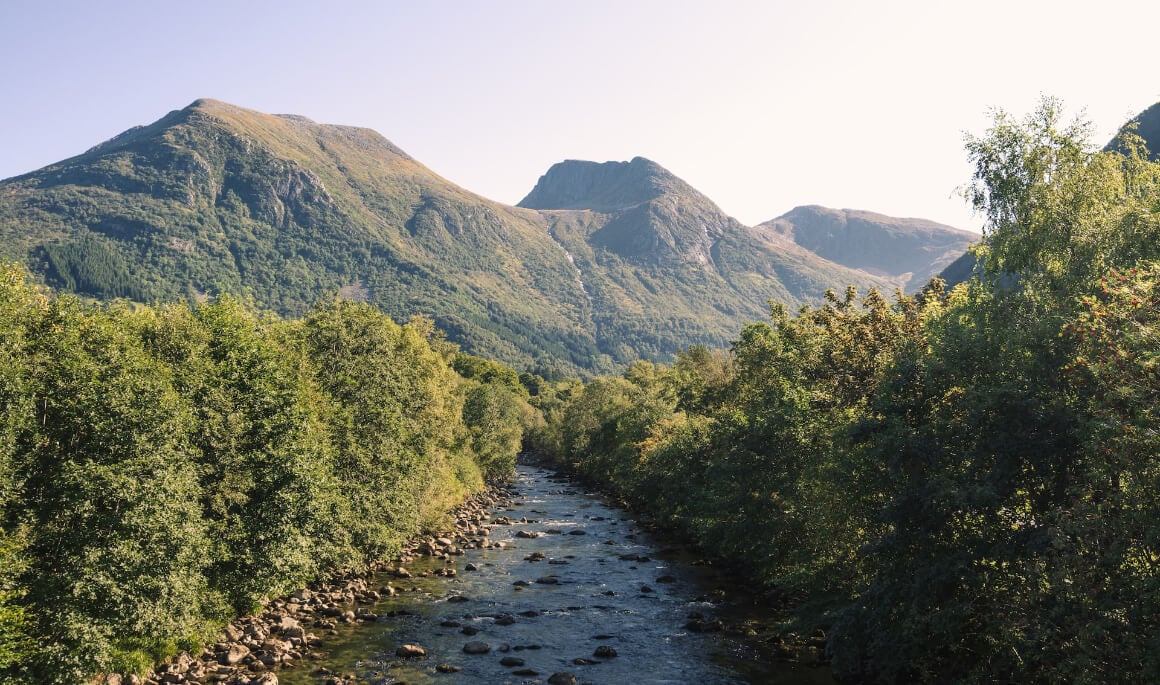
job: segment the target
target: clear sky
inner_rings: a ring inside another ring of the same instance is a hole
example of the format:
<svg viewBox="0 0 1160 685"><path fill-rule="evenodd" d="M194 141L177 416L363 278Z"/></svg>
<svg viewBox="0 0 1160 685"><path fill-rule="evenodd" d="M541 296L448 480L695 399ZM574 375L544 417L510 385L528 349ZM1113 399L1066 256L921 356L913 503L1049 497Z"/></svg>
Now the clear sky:
<svg viewBox="0 0 1160 685"><path fill-rule="evenodd" d="M519 202L551 164L564 159L625 160L641 154L672 170L744 223L756 224L804 203L863 209L899 216L918 216L977 231L978 223L955 192L972 172L963 151L963 132L983 133L995 106L1022 115L1033 109L1041 94L1060 96L1074 113L1085 109L1102 137L1110 137L1122 122L1160 99L1156 30L1160 23L1160 3L1152 1L1047 2L1011 0L873 2L866 0L631 0L341 1L0 0L0 178L14 176L79 153L133 125L148 123L203 96L267 112L301 114L319 122L373 127L439 174L475 192L505 203Z"/></svg>

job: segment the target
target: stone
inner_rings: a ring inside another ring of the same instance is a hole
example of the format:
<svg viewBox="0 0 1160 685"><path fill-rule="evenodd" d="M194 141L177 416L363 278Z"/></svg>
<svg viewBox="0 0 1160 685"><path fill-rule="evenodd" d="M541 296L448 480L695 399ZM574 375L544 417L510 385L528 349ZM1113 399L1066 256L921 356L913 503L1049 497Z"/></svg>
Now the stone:
<svg viewBox="0 0 1160 685"><path fill-rule="evenodd" d="M600 645L595 650L593 656L597 658L610 658L618 656L617 650L609 645Z"/></svg>
<svg viewBox="0 0 1160 685"><path fill-rule="evenodd" d="M535 582L538 584L542 584L551 585L559 584L559 579L555 576L542 576L544 577L537 578Z"/></svg>
<svg viewBox="0 0 1160 685"><path fill-rule="evenodd" d="M512 656L505 656L500 660L500 664L506 667L517 667L525 665L525 661L520 658Z"/></svg>
<svg viewBox="0 0 1160 685"><path fill-rule="evenodd" d="M574 674L567 672L558 672L550 676L547 682L550 685L577 685L577 679Z"/></svg>
<svg viewBox="0 0 1160 685"><path fill-rule="evenodd" d="M404 658L419 658L424 657L428 654L425 649L418 645L412 644L405 644L398 647L395 653L397 657Z"/></svg>
<svg viewBox="0 0 1160 685"><path fill-rule="evenodd" d="M239 644L231 644L227 650L218 656L218 660L220 664L228 666L236 665L244 660L250 653L249 647Z"/></svg>
<svg viewBox="0 0 1160 685"><path fill-rule="evenodd" d="M489 653L491 649L490 645L481 641L472 641L465 644L463 648L463 651L468 654L472 654L476 655Z"/></svg>
<svg viewBox="0 0 1160 685"><path fill-rule="evenodd" d="M467 571L478 571L479 567L475 564L473 563L469 563L465 565L464 570Z"/></svg>
<svg viewBox="0 0 1160 685"><path fill-rule="evenodd" d="M440 673L454 673L459 672L463 670L461 666L454 665L450 664L442 663L436 666L436 671Z"/></svg>
<svg viewBox="0 0 1160 685"><path fill-rule="evenodd" d="M579 536L586 535L588 531L581 529L574 529L568 532L569 535Z"/></svg>
<svg viewBox="0 0 1160 685"><path fill-rule="evenodd" d="M515 617L509 614L502 614L495 619L495 625L500 626L507 626L516 623Z"/></svg>

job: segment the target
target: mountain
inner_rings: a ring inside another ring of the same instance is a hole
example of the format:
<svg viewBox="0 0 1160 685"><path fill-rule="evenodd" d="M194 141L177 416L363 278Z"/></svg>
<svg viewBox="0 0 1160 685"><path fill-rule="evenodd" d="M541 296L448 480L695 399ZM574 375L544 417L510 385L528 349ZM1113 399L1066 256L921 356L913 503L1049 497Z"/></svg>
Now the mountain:
<svg viewBox="0 0 1160 685"><path fill-rule="evenodd" d="M923 219L890 217L866 211L846 209L833 209L817 206L802 206L776 218L758 225L757 230L786 239L830 261L901 282L907 291L916 291L962 255L970 244L980 239L977 234Z"/></svg>
<svg viewBox="0 0 1160 685"><path fill-rule="evenodd" d="M353 127L320 125L302 117L268 115L212 100L200 100L148 126L132 129L80 155L26 175L0 182L0 244L5 255L26 261L53 286L100 298L121 296L144 301L198 298L224 291L248 296L261 306L289 315L302 314L313 302L336 293L371 301L398 319L424 313L468 349L487 350L493 357L524 366L561 364L568 370L589 365L600 352L582 314L588 305L563 251L548 238L540 215L481 198L441 178L374 131Z"/></svg>
<svg viewBox="0 0 1160 685"><path fill-rule="evenodd" d="M371 129L318 124L300 116L264 114L214 100L199 100L146 126L135 127L77 156L0 183L0 256L23 261L49 285L98 299L121 297L147 302L201 298L231 292L284 315L300 315L321 298L338 296L368 300L399 320L425 314L465 349L523 368L555 373L604 372L637 358L663 359L691 344L725 345L745 322L765 318L770 298L793 305L818 300L826 287L893 287L898 282L840 266L770 232L748 228L722 213L712 202L657 164L640 158L624 163L565 162L550 169L518 208L491 201L445 180Z"/></svg>
<svg viewBox="0 0 1160 685"><path fill-rule="evenodd" d="M827 288L841 289L848 284L892 290L895 282L829 262L791 242L771 239L723 213L712 201L655 162L639 157L630 161L600 163L570 160L553 165L518 206L537 210L545 217L550 235L568 252L591 300L595 329L613 332L613 337L633 349L646 351L650 357L668 354L665 331L681 330L687 341L712 345L735 336L743 323L766 318L770 299L792 305L818 300Z"/></svg>
<svg viewBox="0 0 1160 685"><path fill-rule="evenodd" d="M1160 160L1160 102L1149 107L1132 119L1125 126L1121 128L1117 136L1131 126L1135 127L1133 132L1142 137L1149 152L1149 158L1154 161ZM1117 139L1113 138L1103 149L1108 150L1115 149L1117 145Z"/></svg>

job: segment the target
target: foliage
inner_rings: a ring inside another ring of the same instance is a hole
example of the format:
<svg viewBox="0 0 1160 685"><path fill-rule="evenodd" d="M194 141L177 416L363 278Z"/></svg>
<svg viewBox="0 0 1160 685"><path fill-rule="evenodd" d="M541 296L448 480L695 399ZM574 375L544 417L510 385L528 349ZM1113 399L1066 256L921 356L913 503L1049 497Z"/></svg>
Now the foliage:
<svg viewBox="0 0 1160 685"><path fill-rule="evenodd" d="M25 270L6 264L0 284L0 637L0 678L5 682L76 683L105 672L139 672L180 649L197 649L234 615L339 569L358 569L399 549L403 541L428 526L441 525L448 509L483 484L482 473L500 478L519 448L522 415L511 417L519 399L507 382L487 383L461 378L450 366L454 351L422 319L401 327L372 306L342 300L320 305L301 321L285 321L257 313L228 296L197 306L136 307L86 304L69 295L51 296L32 286ZM514 372L496 367L501 377L519 384ZM463 411L467 394L475 414ZM468 423L470 415L493 420Z"/></svg>
<svg viewBox="0 0 1160 685"><path fill-rule="evenodd" d="M1106 152L1095 151L1082 121L1063 125L1060 104L1050 99L1022 123L1000 112L988 134L966 142L977 171L968 195L988 222L983 246L985 275L947 293L936 280L916 296L888 302L874 291L859 299L853 290L793 315L775 306L770 321L743 328L725 361L695 347L683 353L672 367L597 380L543 400L546 424L533 433L538 448L613 488L792 599L791 625L826 628L834 669L845 680L868 682L1143 682L1160 670L1158 556L1160 525L1155 331L1160 324L1160 235L1160 170L1130 131Z"/></svg>

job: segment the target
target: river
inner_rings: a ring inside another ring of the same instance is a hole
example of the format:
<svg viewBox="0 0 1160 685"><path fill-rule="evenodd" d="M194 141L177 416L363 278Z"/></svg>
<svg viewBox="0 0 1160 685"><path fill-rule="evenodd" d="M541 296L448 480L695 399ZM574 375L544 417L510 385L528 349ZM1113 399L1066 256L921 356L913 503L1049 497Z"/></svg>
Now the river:
<svg viewBox="0 0 1160 685"><path fill-rule="evenodd" d="M389 583L404 591L373 606L377 621L338 628L333 634L323 635L325 659L278 672L281 685L318 685L328 672L375 684L544 683L555 673L572 672L580 683L782 683L786 685L820 685L833 683L826 668L808 668L775 662L769 642L731 630L713 631L719 621L731 627L766 618L733 584L680 549L669 549L603 498L540 468L519 466L514 498L504 510L492 511L493 518L512 520L512 525L491 525L491 540L504 543L504 548L472 549L454 558L455 577L420 575L450 564L427 556L406 565L415 577L401 580L385 575L374 580L375 588ZM397 647L406 644L422 646L427 657L411 659L396 657ZM464 646L473 642L487 646L483 654L465 654Z"/></svg>

